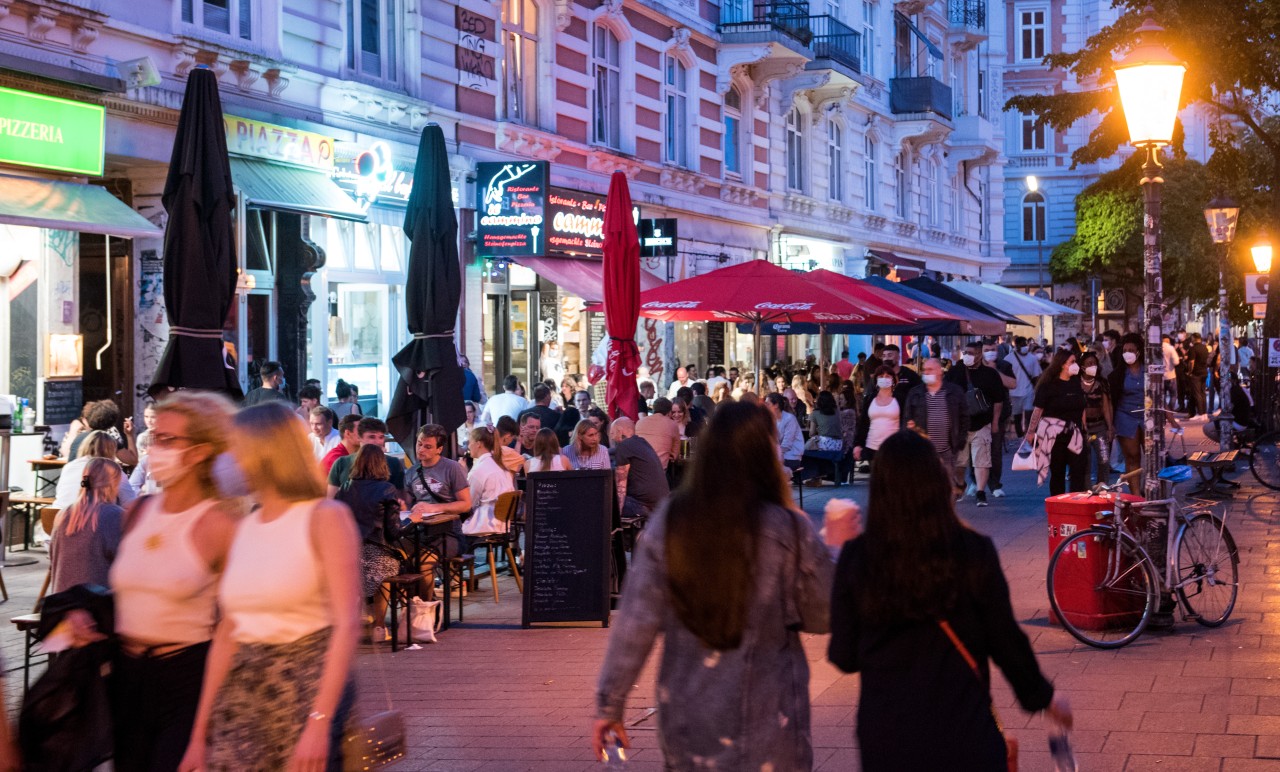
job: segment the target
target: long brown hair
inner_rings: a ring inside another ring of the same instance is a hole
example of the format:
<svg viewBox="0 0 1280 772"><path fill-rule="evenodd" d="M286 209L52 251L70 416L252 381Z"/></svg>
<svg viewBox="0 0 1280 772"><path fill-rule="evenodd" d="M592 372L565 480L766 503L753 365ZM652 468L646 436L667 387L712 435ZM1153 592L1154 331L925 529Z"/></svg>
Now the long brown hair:
<svg viewBox="0 0 1280 772"><path fill-rule="evenodd" d="M386 481L390 480L390 472L387 458L382 448L375 444L369 443L363 445L358 449L352 464L349 476L350 480L360 480L364 479Z"/></svg>
<svg viewBox="0 0 1280 772"><path fill-rule="evenodd" d="M477 444L487 449L498 467L506 471L513 471L505 467L502 448L498 443L494 432L487 427L480 426L473 429L469 436L469 441L473 446Z"/></svg>
<svg viewBox="0 0 1280 772"><path fill-rule="evenodd" d="M535 436L533 448L535 457L538 458L542 471L552 471L554 459L561 454L561 448L558 437L553 429L543 427Z"/></svg>
<svg viewBox="0 0 1280 772"><path fill-rule="evenodd" d="M668 508L666 537L667 579L678 619L708 647L719 650L736 649L741 643L756 582L757 547L761 512L768 504L792 508L789 487L778 457L775 422L762 406L739 402L718 406L700 440L689 473L672 497ZM707 544L717 544L717 549L707 552Z"/></svg>

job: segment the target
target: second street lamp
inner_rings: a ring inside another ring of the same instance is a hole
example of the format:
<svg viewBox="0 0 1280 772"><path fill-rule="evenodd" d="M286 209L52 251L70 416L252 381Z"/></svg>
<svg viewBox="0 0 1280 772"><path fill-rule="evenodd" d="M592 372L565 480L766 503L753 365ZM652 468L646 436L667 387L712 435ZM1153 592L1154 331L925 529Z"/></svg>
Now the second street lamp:
<svg viewBox="0 0 1280 772"><path fill-rule="evenodd" d="M1171 143L1179 105L1182 81L1187 68L1159 41L1164 29L1148 17L1137 30L1138 41L1113 67L1131 142L1145 153L1141 184L1144 194L1143 259L1144 270L1145 374L1143 472L1143 491L1148 499L1159 498L1160 486L1158 475L1162 467L1165 451L1163 399L1163 352L1161 343L1164 309L1162 281L1160 231L1161 189L1163 182L1158 154L1159 147Z"/></svg>
<svg viewBox="0 0 1280 772"><path fill-rule="evenodd" d="M1220 451L1225 452L1230 450L1233 424L1230 377L1230 366L1234 357L1227 306L1226 265L1229 246L1235 235L1240 209L1236 203L1228 198L1220 196L1210 202L1204 212L1213 242L1218 253L1219 289L1219 396L1220 407L1218 422Z"/></svg>

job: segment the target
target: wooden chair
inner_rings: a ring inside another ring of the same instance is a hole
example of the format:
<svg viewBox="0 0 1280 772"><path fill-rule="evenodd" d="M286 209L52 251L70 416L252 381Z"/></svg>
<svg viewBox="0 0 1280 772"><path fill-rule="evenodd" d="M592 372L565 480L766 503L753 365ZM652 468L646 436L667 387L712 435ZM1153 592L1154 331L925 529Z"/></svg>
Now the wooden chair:
<svg viewBox="0 0 1280 772"><path fill-rule="evenodd" d="M40 510L40 520L42 529L46 535L51 536L53 531L56 517L61 510L51 507L45 507ZM50 564L33 608L33 612L39 612L43 600L47 593L51 579L51 566ZM0 578L0 587L3 587L3 580Z"/></svg>
<svg viewBox="0 0 1280 772"><path fill-rule="evenodd" d="M519 533L517 516L523 493L519 491L510 491L500 495L495 505L495 519L506 527L503 532L472 537L471 543L473 550L482 546L486 549L493 594L495 602L499 602L499 592L497 584L497 569L496 550L505 550L509 567L515 579L519 591L523 593L523 582L514 556L514 548L518 546Z"/></svg>
<svg viewBox="0 0 1280 772"><path fill-rule="evenodd" d="M29 681L30 669L33 662L33 653L39 643L35 637L35 632L39 626L41 617L39 613L32 613L11 618L11 622L17 630L24 635L24 655L22 668L23 672L23 692L24 698L29 688ZM46 655L38 662L47 662L50 655Z"/></svg>
<svg viewBox="0 0 1280 772"><path fill-rule="evenodd" d="M387 592L390 611L391 639L392 653L398 651L398 636L401 608L403 612L406 631L405 647L412 646L412 628L410 616L411 598L416 596L424 575L419 573L409 573L388 577L383 580L383 589ZM380 620L375 620L375 626L380 626ZM375 645L382 642L375 641Z"/></svg>

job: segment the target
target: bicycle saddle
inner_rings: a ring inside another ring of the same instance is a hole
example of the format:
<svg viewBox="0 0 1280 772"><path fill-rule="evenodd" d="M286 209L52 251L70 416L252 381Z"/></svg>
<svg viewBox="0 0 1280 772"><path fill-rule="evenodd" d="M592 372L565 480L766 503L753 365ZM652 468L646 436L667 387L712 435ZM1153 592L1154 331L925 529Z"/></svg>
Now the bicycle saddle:
<svg viewBox="0 0 1280 772"><path fill-rule="evenodd" d="M1194 476L1194 470L1189 465L1175 465L1164 468L1158 475L1159 478L1173 483L1180 483L1192 480Z"/></svg>

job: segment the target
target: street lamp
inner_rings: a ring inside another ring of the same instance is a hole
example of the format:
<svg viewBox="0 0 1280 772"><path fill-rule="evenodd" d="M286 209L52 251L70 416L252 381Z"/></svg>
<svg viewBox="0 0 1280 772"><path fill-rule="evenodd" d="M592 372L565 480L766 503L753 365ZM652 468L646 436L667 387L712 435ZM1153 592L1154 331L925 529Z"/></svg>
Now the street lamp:
<svg viewBox="0 0 1280 772"><path fill-rule="evenodd" d="M1158 498L1160 493L1159 474L1164 459L1163 366L1162 336L1164 307L1161 265L1160 221L1162 177L1158 149L1172 140L1186 67L1158 40L1164 31L1149 15L1137 29L1138 41L1113 68L1131 141L1145 154L1141 183L1144 194L1143 236L1145 345L1145 405L1144 412L1143 489L1148 499Z"/></svg>
<svg viewBox="0 0 1280 772"><path fill-rule="evenodd" d="M1225 281L1227 253L1236 231L1240 208L1235 202L1228 198L1220 196L1209 202L1204 211L1206 222L1209 227L1212 240L1218 250L1219 292L1219 395L1220 409L1218 418L1220 451L1225 452L1230 450L1232 428L1233 424L1230 381L1230 365L1235 356L1231 340L1227 306L1227 292Z"/></svg>
<svg viewBox="0 0 1280 772"><path fill-rule="evenodd" d="M1032 207L1032 215L1031 226L1037 241L1037 278L1038 290L1035 296L1048 298L1044 291L1043 268L1043 242L1047 225L1047 218L1045 217L1044 198L1040 192L1040 183L1036 175L1030 175L1024 179L1029 193L1026 200Z"/></svg>
<svg viewBox="0 0 1280 772"><path fill-rule="evenodd" d="M1262 273L1270 273L1272 261L1272 246L1265 238L1251 248L1251 253L1257 272Z"/></svg>

